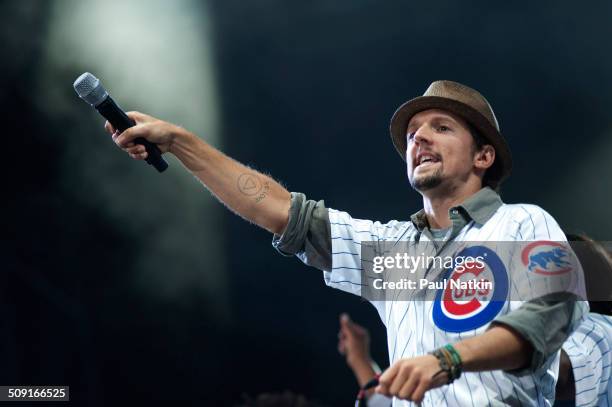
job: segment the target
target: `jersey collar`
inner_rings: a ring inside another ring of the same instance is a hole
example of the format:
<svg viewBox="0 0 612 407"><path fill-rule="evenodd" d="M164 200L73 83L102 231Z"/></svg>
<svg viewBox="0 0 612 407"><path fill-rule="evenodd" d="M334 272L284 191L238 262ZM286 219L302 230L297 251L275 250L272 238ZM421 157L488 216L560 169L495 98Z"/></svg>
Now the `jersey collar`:
<svg viewBox="0 0 612 407"><path fill-rule="evenodd" d="M467 224L471 219L482 225L486 223L503 203L499 195L494 190L489 187L484 187L459 205L449 209L449 216L454 225L459 222L455 222L461 218ZM426 216L425 211L422 209L411 216L411 220L417 229L422 232L429 225Z"/></svg>

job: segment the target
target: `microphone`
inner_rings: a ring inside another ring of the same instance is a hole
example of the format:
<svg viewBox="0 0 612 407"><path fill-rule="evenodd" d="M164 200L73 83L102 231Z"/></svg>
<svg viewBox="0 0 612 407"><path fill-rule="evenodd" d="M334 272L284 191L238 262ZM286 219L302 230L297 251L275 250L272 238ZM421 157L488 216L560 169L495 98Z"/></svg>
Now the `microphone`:
<svg viewBox="0 0 612 407"><path fill-rule="evenodd" d="M114 126L114 128L122 132L128 128L134 126L136 123L126 115L126 114L113 100L97 78L89 72L85 72L76 79L73 86L78 96L93 107ZM139 137L134 140L135 144L140 144L144 146L148 154L146 160L147 163L154 166L158 172L162 172L166 170L168 165L162 156L161 152L157 146L143 138Z"/></svg>

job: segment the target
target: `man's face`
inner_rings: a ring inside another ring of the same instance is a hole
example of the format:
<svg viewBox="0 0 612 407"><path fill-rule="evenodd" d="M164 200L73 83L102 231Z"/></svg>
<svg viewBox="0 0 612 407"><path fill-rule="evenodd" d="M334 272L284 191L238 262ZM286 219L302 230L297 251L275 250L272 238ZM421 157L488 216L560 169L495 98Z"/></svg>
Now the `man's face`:
<svg viewBox="0 0 612 407"><path fill-rule="evenodd" d="M422 192L435 188L443 184L452 185L466 181L472 172L474 156L473 139L466 122L456 115L446 111L437 109L430 109L418 113L412 117L408 125L406 135L407 146L406 157L408 177L411 185L416 190Z"/></svg>

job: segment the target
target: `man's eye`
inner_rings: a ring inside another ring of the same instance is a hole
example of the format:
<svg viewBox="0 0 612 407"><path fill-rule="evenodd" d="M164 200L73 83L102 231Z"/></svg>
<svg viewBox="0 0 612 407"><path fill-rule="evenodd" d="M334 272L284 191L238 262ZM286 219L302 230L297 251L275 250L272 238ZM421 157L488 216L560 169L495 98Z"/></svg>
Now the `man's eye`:
<svg viewBox="0 0 612 407"><path fill-rule="evenodd" d="M445 132L450 130L450 128L446 126L442 125L438 127L439 131Z"/></svg>
<svg viewBox="0 0 612 407"><path fill-rule="evenodd" d="M407 135L407 139L410 140L414 139L415 133L416 132L408 132Z"/></svg>

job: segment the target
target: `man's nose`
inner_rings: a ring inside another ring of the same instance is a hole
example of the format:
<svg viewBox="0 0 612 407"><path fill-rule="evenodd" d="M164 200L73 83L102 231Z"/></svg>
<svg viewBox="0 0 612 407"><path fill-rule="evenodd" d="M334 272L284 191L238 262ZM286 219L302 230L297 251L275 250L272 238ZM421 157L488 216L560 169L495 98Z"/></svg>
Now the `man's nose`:
<svg viewBox="0 0 612 407"><path fill-rule="evenodd" d="M432 141L431 136L428 131L422 126L415 131L412 142L407 142L406 156L407 160L411 157L412 151L418 148L423 145L430 145Z"/></svg>
<svg viewBox="0 0 612 407"><path fill-rule="evenodd" d="M432 136L430 130L426 127L428 126L420 126L416 131L414 135L414 140L415 144L431 144L432 140Z"/></svg>

